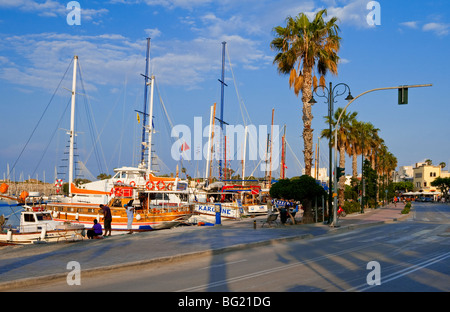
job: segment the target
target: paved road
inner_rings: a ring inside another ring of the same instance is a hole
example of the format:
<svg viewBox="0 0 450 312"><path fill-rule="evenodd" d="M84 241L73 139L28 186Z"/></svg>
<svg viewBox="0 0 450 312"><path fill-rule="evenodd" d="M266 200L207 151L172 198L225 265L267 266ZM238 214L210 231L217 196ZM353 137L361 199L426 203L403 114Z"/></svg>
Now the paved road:
<svg viewBox="0 0 450 312"><path fill-rule="evenodd" d="M407 221L391 222L403 218L399 213L402 207L389 207L372 211L362 215L351 215L342 220L340 228L331 229L327 226L295 226L266 229L253 229L250 222L234 223L232 227L201 229L197 227L165 232L161 231L154 236L142 235L95 242L97 248L107 242L115 246L115 252L108 247L96 254L90 248L91 241L78 245L71 245L65 248L59 246L44 246L55 250L41 253L31 247L12 250L21 255L20 262L8 270L12 272L48 261L58 267L72 256L75 251L79 253L78 261L84 266L93 263L86 260L86 252L95 258L104 259L105 265L112 254L116 257L115 262L130 258L124 254L134 249L130 246L141 247L138 253L141 257L146 254L143 243L150 247L149 253L157 254L169 247L179 248L178 253L191 251L192 257L169 258L172 260L140 262L138 269L134 266L128 270L101 271L103 275L88 275L83 270L81 286L68 286L66 279L67 271L51 284L42 285L43 279L25 288L22 280L12 290L52 291L243 291L398 291L406 290L421 291L449 291L449 236L450 205L424 204L417 203ZM367 285L367 275L373 271L367 269L367 264L373 260L380 264L381 285ZM222 250L222 252L198 252L201 245L206 249ZM0 256L0 272L5 272L5 258Z"/></svg>

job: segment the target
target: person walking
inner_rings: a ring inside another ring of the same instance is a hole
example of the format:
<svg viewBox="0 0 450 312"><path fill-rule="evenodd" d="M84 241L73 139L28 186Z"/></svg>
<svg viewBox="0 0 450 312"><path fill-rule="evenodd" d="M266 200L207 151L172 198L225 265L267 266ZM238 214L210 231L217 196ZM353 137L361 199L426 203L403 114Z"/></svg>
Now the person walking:
<svg viewBox="0 0 450 312"><path fill-rule="evenodd" d="M111 227L112 217L110 208L108 206L104 205L101 204L100 207L102 209L104 217L104 223L105 235L103 236L111 236ZM109 235L108 234L109 232Z"/></svg>

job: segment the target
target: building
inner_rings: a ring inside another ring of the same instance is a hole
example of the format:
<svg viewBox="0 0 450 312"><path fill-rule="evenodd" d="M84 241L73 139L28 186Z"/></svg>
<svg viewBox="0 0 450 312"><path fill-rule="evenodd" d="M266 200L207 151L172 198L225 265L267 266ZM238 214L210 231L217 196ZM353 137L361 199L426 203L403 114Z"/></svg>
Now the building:
<svg viewBox="0 0 450 312"><path fill-rule="evenodd" d="M393 181L396 182L413 182L413 177L414 175L413 170L413 166L400 166L398 170L399 171L394 172L393 177Z"/></svg>
<svg viewBox="0 0 450 312"><path fill-rule="evenodd" d="M328 169L326 168L321 168L319 167L317 171L319 172L316 172L316 168L312 167L314 168L311 168L311 176L317 180L321 181L322 182L328 182L329 177L328 176ZM305 172L305 169L302 169L302 173L304 176Z"/></svg>
<svg viewBox="0 0 450 312"><path fill-rule="evenodd" d="M413 179L414 191L418 192L420 191L427 192L431 192L438 191L435 187L431 186L431 182L432 182L438 177L450 177L449 171L442 170L441 166L428 165L424 163L417 163L415 168L413 168Z"/></svg>

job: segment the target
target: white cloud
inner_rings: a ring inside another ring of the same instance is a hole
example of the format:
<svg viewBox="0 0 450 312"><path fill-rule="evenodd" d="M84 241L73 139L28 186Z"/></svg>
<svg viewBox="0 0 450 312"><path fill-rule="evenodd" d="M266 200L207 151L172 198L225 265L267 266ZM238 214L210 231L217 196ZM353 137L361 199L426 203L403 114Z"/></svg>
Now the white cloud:
<svg viewBox="0 0 450 312"><path fill-rule="evenodd" d="M153 28L155 29L144 29L144 31L148 37L152 38L153 39L159 37L161 35L161 31L157 28Z"/></svg>
<svg viewBox="0 0 450 312"><path fill-rule="evenodd" d="M409 28L416 29L418 28L418 22L416 21L410 21L401 23L399 24L401 25Z"/></svg>
<svg viewBox="0 0 450 312"><path fill-rule="evenodd" d="M450 24L436 22L432 22L426 23L421 26L419 21L407 21L409 22L404 22L400 23L400 25L408 28L415 29L419 29L419 28L423 31L429 32L433 32L437 35L440 36L444 36L449 34L450 30Z"/></svg>
<svg viewBox="0 0 450 312"><path fill-rule="evenodd" d="M85 86L88 91L94 92L103 85L112 88L121 87L127 78L128 84L140 85L141 79L140 73L144 72L146 43L145 39L135 41L118 34L84 35L73 35L65 33L42 33L17 36L0 36L0 55L11 55L11 57L0 57L0 79L7 81L16 85L28 88L32 87L45 89L50 93L57 86L72 57L78 55L83 75ZM199 37L188 41L173 40L165 41L152 41L152 70L157 77L159 83L183 87L188 89L201 88L203 82L216 79L221 67L221 41L227 41L227 47L234 67L242 66L247 69L253 70L265 65L271 66L271 59L260 50L257 42L237 35L222 35L220 39L216 38ZM159 34L158 29L151 29L147 33Z"/></svg>
<svg viewBox="0 0 450 312"><path fill-rule="evenodd" d="M7 9L18 9L23 12L36 13L40 16L48 17L65 16L69 12L66 7L67 3L61 3L57 1L51 0L45 0L45 2L38 2L34 0L0 0L0 8ZM95 17L108 13L108 10L104 8L100 9L93 9L85 8L83 3L81 5L81 15L83 20L91 20Z"/></svg>
<svg viewBox="0 0 450 312"><path fill-rule="evenodd" d="M435 33L440 36L444 36L448 34L450 30L450 24L438 23L432 22L424 25L422 28L423 31L431 31Z"/></svg>
<svg viewBox="0 0 450 312"><path fill-rule="evenodd" d="M123 81L125 75L132 71L138 78L139 67L142 57L145 46L145 41L139 42L132 42L120 35L108 34L93 36L79 36L67 34L47 33L18 36L12 36L1 38L3 43L0 47L1 54L11 55L9 62L3 65L0 74L0 78L15 84L30 87L44 88L51 92L58 84L72 57L78 55L82 67L85 86L89 90L96 90L99 85L120 85Z"/></svg>
<svg viewBox="0 0 450 312"><path fill-rule="evenodd" d="M212 0L142 0L137 2L143 2L148 5L151 6L161 6L166 7L171 9L181 7L179 8L189 9L211 3L214 1ZM136 3L136 1L129 1L123 0L122 3Z"/></svg>

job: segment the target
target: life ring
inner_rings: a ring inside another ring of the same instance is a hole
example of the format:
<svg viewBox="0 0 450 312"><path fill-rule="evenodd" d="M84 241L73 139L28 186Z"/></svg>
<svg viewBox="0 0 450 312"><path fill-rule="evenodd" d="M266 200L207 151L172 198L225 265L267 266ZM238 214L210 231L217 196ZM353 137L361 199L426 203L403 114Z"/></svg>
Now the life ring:
<svg viewBox="0 0 450 312"><path fill-rule="evenodd" d="M114 193L114 187L112 187L109 194L110 194L111 197Z"/></svg>
<svg viewBox="0 0 450 312"><path fill-rule="evenodd" d="M169 183L166 185L166 189L169 191L172 191L174 185L172 184L174 183Z"/></svg>
<svg viewBox="0 0 450 312"><path fill-rule="evenodd" d="M154 181L148 181L147 180L146 185L147 190L153 190L155 187L154 183L152 182ZM150 185L151 183L151 187Z"/></svg>
<svg viewBox="0 0 450 312"><path fill-rule="evenodd" d="M133 181L132 182L131 180L130 185L134 187L136 186L136 183Z"/></svg>
<svg viewBox="0 0 450 312"><path fill-rule="evenodd" d="M162 181L158 181L156 185L157 189L160 190L164 190L165 186L165 183Z"/></svg>

